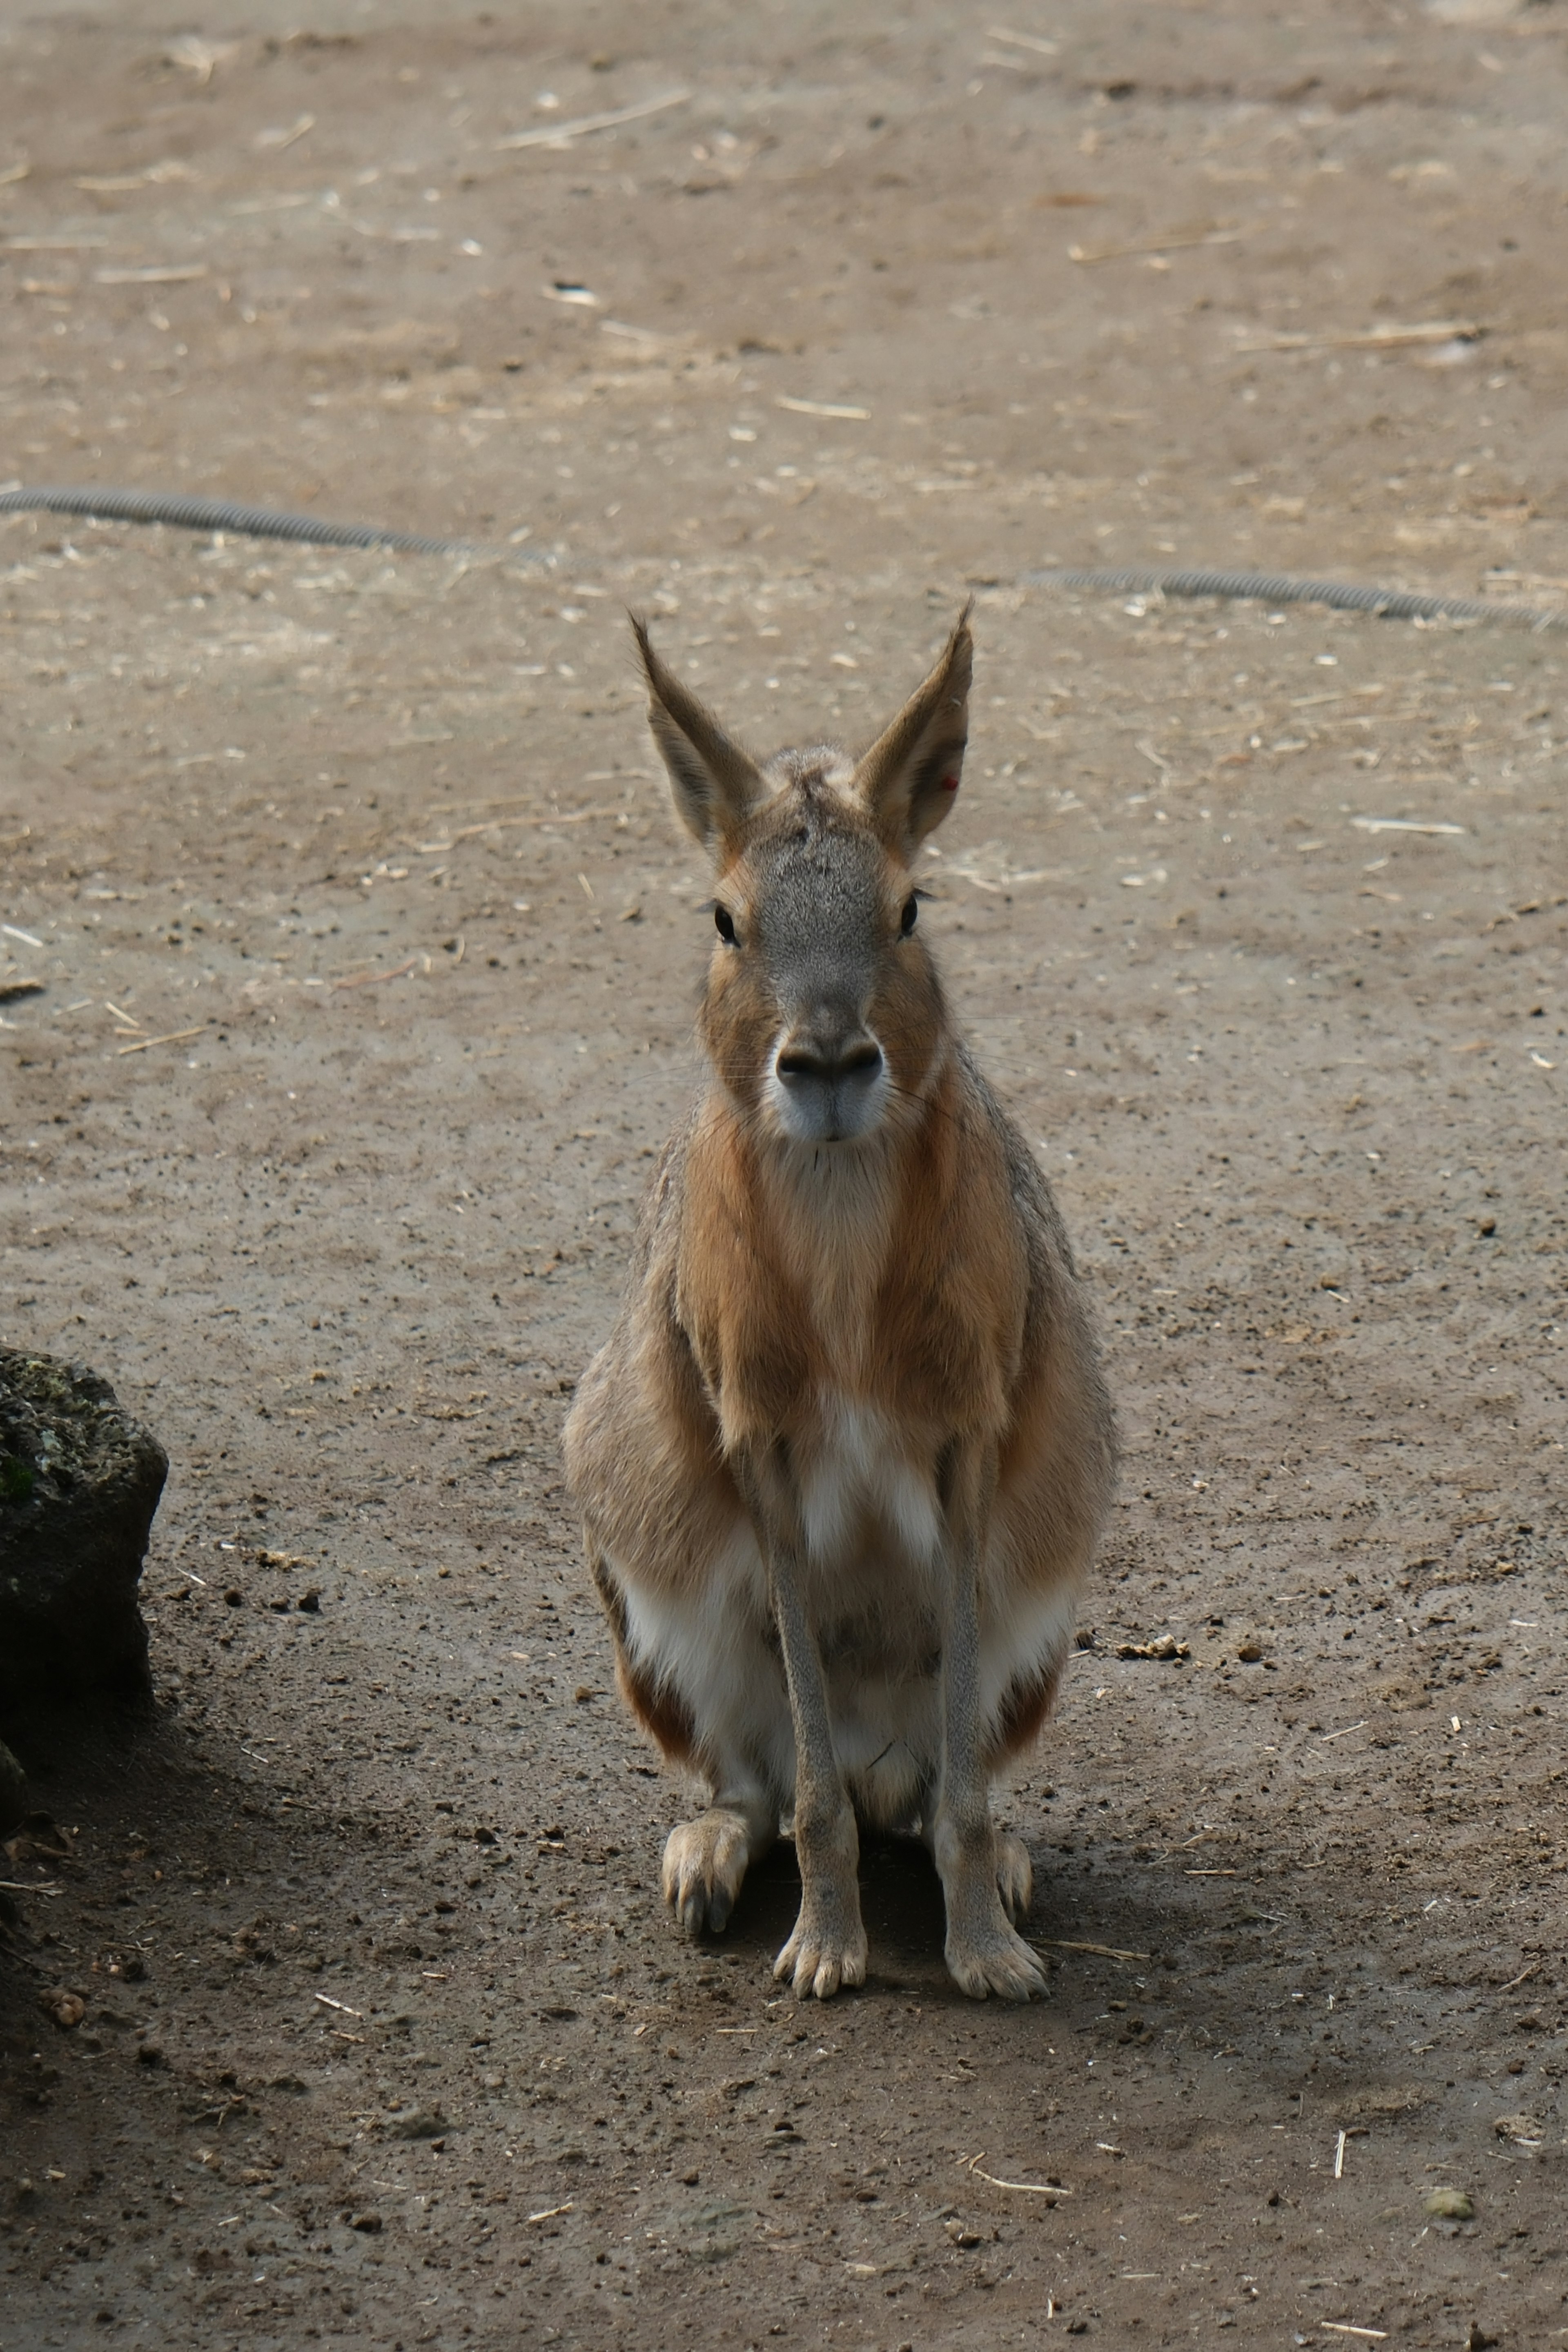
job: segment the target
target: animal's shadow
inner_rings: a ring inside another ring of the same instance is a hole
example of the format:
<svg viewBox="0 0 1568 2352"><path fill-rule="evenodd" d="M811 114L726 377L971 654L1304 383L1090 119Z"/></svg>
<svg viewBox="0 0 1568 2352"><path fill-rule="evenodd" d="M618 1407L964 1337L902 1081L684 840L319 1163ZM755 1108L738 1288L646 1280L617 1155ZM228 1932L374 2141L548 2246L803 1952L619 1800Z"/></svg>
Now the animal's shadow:
<svg viewBox="0 0 1568 2352"><path fill-rule="evenodd" d="M861 1830L858 1877L869 1951L867 1984L869 1992L919 1990L923 1998L967 2001L948 1976L944 1962L945 1909L941 1882L928 1850L918 1838ZM1053 1852L1047 1864L1035 1848L1036 1878L1031 1908L1019 1928L1054 1971L1058 1956L1049 1947L1092 1956L1151 1963L1197 1922L1171 1916L1169 1905L1150 1905L1128 1885L1100 1871L1092 1874ZM703 1948L770 1967L795 1927L802 1886L795 1845L783 1838L748 1874L729 1926L721 1937L702 1938Z"/></svg>
<svg viewBox="0 0 1568 2352"><path fill-rule="evenodd" d="M945 1916L942 1885L927 1849L918 1839L861 1830L858 1874L863 1917L870 1948L868 1981L871 1990L896 1990L919 1986L922 1994L951 1987L942 1958ZM734 1952L753 1950L769 1968L794 1927L800 1904L801 1882L795 1845L783 1838L749 1873L722 1941Z"/></svg>

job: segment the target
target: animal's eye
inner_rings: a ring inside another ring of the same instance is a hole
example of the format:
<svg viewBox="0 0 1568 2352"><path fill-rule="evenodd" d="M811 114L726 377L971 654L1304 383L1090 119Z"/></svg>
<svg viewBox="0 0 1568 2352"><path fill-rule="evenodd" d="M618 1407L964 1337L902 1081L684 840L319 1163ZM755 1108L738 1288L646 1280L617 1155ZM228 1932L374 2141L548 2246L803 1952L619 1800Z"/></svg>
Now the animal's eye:
<svg viewBox="0 0 1568 2352"><path fill-rule="evenodd" d="M917 897L912 893L903 906L900 918L900 935L907 938L915 928L918 913Z"/></svg>
<svg viewBox="0 0 1568 2352"><path fill-rule="evenodd" d="M715 926L720 937L727 943L734 943L736 936L734 921L728 909L721 905L716 905L714 911Z"/></svg>

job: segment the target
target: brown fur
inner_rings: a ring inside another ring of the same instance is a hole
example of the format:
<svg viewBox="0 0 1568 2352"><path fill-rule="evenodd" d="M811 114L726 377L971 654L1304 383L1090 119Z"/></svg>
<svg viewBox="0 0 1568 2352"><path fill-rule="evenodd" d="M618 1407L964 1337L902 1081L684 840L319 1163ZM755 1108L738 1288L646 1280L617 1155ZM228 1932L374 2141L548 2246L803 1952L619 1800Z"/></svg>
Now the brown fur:
<svg viewBox="0 0 1568 2352"><path fill-rule="evenodd" d="M1060 1219L1035 1161L955 1034L937 972L913 925L911 858L952 803L963 756L971 655L966 614L929 678L857 767L831 746L757 764L664 668L639 629L658 738L683 818L714 856L721 924L699 1022L712 1080L662 1157L641 1222L628 1295L614 1333L584 1378L566 1433L567 1461L628 1703L670 1758L693 1762L712 1790L711 1811L671 1836L666 1885L688 1925L722 1924L746 1864L794 1804L807 1894L784 1961L821 1993L864 1968L847 1806L925 1828L949 1890L949 1963L968 1990L1028 1991L1038 1969L1001 1916L983 1777L1037 1737L1069 1646L1073 1605L1110 1490L1115 1441L1092 1332ZM895 1760L857 1749L860 1719L891 1724ZM1002 1892L1026 1902L1027 1869L1010 1847Z"/></svg>
<svg viewBox="0 0 1568 2352"><path fill-rule="evenodd" d="M987 1749L987 1761L992 1771L1033 1746L1053 1705L1059 1678L1059 1669L1049 1674L1023 1676L1007 1687L997 1714L994 1730Z"/></svg>
<svg viewBox="0 0 1568 2352"><path fill-rule="evenodd" d="M626 1651L627 1622L625 1598L609 1573L602 1556L591 1559L591 1574L611 1630L615 1648L617 1687L626 1705L658 1745L667 1761L684 1765L693 1759L695 1730L689 1709L665 1686L640 1670Z"/></svg>

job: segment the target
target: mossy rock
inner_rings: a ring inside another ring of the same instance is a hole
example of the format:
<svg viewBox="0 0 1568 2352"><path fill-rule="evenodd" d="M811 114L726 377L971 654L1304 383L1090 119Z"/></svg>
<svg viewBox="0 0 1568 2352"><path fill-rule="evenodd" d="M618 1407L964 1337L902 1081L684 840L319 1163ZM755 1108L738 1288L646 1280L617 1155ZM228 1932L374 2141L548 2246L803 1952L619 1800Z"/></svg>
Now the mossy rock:
<svg viewBox="0 0 1568 2352"><path fill-rule="evenodd" d="M0 1349L0 1706L24 1710L96 1693L134 1697L150 1689L147 1633L137 1605L137 1591L153 1520L169 1467L159 1441L122 1412L109 1383L88 1368L39 1354Z"/></svg>

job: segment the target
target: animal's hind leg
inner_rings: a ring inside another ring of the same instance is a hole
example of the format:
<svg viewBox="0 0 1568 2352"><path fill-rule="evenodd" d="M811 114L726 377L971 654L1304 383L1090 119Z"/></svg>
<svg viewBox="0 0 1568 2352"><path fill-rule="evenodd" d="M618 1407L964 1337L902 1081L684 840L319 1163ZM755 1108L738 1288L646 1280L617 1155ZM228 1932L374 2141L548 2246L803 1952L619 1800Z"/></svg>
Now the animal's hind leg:
<svg viewBox="0 0 1568 2352"><path fill-rule="evenodd" d="M1002 1900L997 1834L990 1817L988 1770L983 1743L978 1582L995 1480L994 1456L976 1447L959 1462L948 1510L950 1590L942 1654L943 1747L940 1789L932 1817L933 1853L943 1885L947 1916L945 1954L950 1974L971 1997L1026 2000L1047 1988L1040 1959L1010 1924Z"/></svg>
<svg viewBox="0 0 1568 2352"><path fill-rule="evenodd" d="M684 1931L690 1936L721 1932L726 1926L748 1867L772 1846L778 1833L777 1802L760 1788L743 1785L722 1788L704 1813L672 1829L665 1846L662 1868L663 1892Z"/></svg>
<svg viewBox="0 0 1568 2352"><path fill-rule="evenodd" d="M616 1642L618 1684L628 1706L657 1739L668 1761L690 1766L713 1791L705 1811L670 1831L662 1862L663 1894L687 1934L720 1933L727 1924L747 1870L777 1839L781 1807L775 1776L760 1768L762 1759L788 1745L788 1710L778 1668L742 1607L727 1616L722 1604L701 1599L686 1613L651 1610L628 1596L611 1560L590 1543L590 1568Z"/></svg>
<svg viewBox="0 0 1568 2352"><path fill-rule="evenodd" d="M1032 1865L1027 1848L1022 1838L1013 1832L999 1829L995 1834L997 1887L1003 1907L1012 1926L1018 1927L1027 1915L1032 1898Z"/></svg>
<svg viewBox="0 0 1568 2352"><path fill-rule="evenodd" d="M1004 1910L1010 1923L1016 1928L1026 1916L1032 1901L1032 1864L1026 1843L1016 1832L999 1829L994 1832L997 1889ZM929 1800L921 1823L921 1838L934 1857L935 1852L931 1803Z"/></svg>

